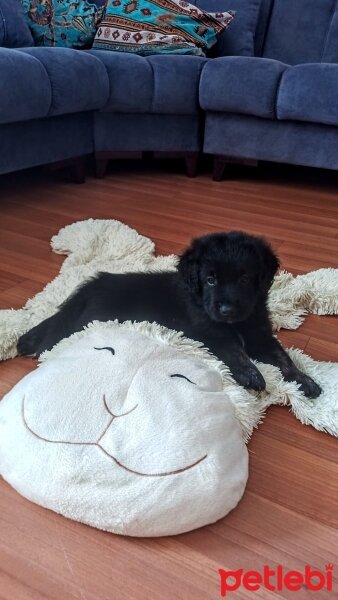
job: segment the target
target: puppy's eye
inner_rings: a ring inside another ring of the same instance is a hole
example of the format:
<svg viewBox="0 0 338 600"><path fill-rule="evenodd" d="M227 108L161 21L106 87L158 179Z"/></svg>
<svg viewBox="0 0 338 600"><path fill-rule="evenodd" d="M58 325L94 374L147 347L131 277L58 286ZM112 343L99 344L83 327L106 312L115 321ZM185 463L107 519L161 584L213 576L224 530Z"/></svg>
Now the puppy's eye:
<svg viewBox="0 0 338 600"><path fill-rule="evenodd" d="M209 275L207 278L207 284L211 286L215 286L217 282L216 277L213 275Z"/></svg>
<svg viewBox="0 0 338 600"><path fill-rule="evenodd" d="M248 275L247 274L243 274L239 279L240 284L245 285L249 283L250 279Z"/></svg>

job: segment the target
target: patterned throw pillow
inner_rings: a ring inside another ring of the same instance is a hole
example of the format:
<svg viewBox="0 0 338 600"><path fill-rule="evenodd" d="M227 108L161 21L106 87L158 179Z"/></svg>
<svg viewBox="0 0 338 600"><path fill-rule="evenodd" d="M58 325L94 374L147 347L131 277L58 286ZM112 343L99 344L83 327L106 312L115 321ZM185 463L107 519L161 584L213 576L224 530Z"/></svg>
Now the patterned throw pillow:
<svg viewBox="0 0 338 600"><path fill-rule="evenodd" d="M97 27L102 17L107 0L21 0L23 7L26 19L34 37L35 44L38 46L59 46L77 48L90 47L93 41Z"/></svg>
<svg viewBox="0 0 338 600"><path fill-rule="evenodd" d="M204 55L217 41L217 37L228 27L234 17L234 12L222 12L211 14L203 11L183 0L109 0L104 17L96 33L93 48L136 53L142 55L167 53Z"/></svg>

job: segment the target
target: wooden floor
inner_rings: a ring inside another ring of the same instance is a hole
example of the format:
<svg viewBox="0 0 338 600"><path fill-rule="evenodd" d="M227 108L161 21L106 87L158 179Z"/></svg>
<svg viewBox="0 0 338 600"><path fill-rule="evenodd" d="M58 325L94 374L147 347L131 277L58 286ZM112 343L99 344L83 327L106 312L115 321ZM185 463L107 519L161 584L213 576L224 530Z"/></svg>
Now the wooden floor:
<svg viewBox="0 0 338 600"><path fill-rule="evenodd" d="M197 531L171 538L151 539L132 539L111 535L65 519L22 498L4 482L0 480L0 600L215 600L220 597L218 569L262 569L264 564L300 570L307 564L322 570L327 563L334 563L335 592L320 591L315 597L321 599L338 598L338 441L301 424L284 408L272 408L250 443L250 477L243 501L225 520ZM18 308L57 274L63 257L52 254L49 245L50 237L68 223L89 218L119 219L155 240L158 253L179 252L193 236L212 231L238 229L267 236L278 251L284 268L296 273L338 265L338 175L323 172L262 166L233 173L234 177L221 183L212 182L208 172L193 180L183 176L180 163L162 164L118 163L102 182L89 177L83 186L71 184L60 174L23 173L0 178L0 308ZM302 348L316 359L338 360L338 318L311 316L297 332L281 332L282 343ZM36 365L33 360L17 358L0 364L0 397ZM226 598L290 598L306 600L315 596L305 589L297 592L246 592L243 587Z"/></svg>

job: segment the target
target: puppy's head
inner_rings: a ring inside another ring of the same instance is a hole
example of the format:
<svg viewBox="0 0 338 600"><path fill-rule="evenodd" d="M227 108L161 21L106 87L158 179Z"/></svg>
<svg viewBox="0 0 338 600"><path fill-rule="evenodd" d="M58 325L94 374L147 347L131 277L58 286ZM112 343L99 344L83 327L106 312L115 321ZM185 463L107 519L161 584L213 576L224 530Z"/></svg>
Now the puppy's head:
<svg viewBox="0 0 338 600"><path fill-rule="evenodd" d="M274 276L279 266L278 260L268 243L264 239L246 234L242 232L212 234L193 240L192 244L182 255L179 261L178 270L195 301L207 314L213 321L234 323L246 320L253 311L258 300L265 301Z"/></svg>

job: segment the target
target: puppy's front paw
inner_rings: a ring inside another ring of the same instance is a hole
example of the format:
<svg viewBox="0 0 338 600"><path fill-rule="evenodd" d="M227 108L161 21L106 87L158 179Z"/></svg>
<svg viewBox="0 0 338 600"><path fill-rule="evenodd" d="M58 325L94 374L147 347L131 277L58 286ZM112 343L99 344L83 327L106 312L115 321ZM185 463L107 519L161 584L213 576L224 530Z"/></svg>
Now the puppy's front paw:
<svg viewBox="0 0 338 600"><path fill-rule="evenodd" d="M17 345L17 351L19 355L24 356L32 356L36 355L37 337L32 330L30 330L19 338Z"/></svg>
<svg viewBox="0 0 338 600"><path fill-rule="evenodd" d="M296 375L295 381L300 384L300 388L307 397L312 398L316 398L320 395L322 390L318 384L310 377L302 373Z"/></svg>
<svg viewBox="0 0 338 600"><path fill-rule="evenodd" d="M232 374L237 383L246 388L252 389L256 391L262 391L266 389L266 383L263 376L257 368L253 365L249 365L238 369L232 370Z"/></svg>

